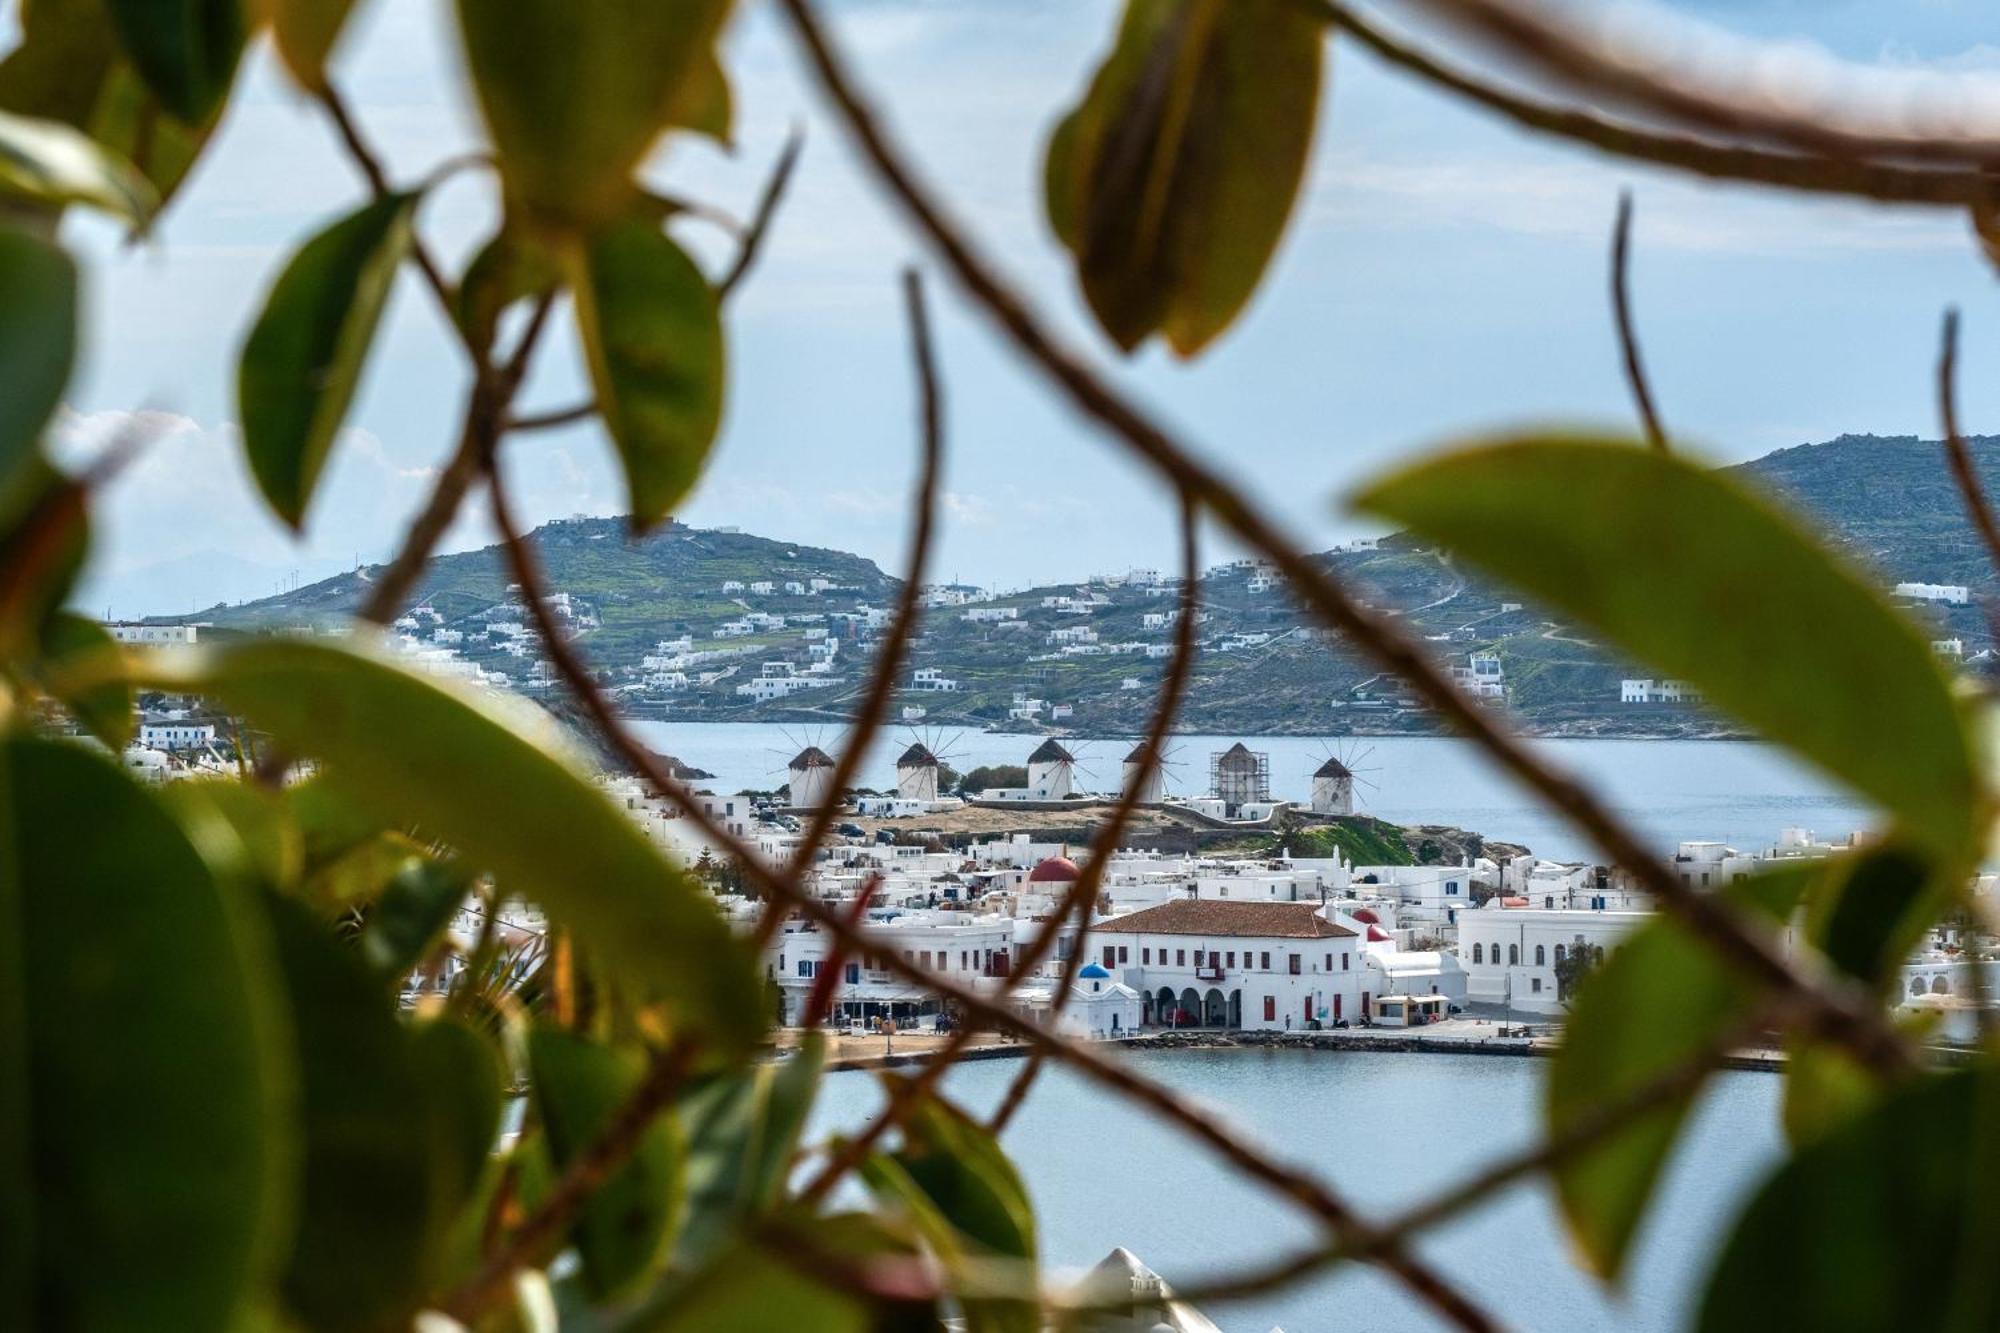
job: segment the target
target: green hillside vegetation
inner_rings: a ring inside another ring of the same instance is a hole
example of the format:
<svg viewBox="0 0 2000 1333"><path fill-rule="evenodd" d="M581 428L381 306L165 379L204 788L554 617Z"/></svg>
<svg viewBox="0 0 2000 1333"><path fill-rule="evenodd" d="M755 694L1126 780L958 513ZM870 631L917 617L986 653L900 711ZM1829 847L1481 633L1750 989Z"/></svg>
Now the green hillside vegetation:
<svg viewBox="0 0 2000 1333"><path fill-rule="evenodd" d="M571 596L580 644L628 709L648 715L725 720L839 721L850 714L899 582L863 557L751 535L672 524L641 540L617 519L579 519L547 524L534 534L554 589ZM1015 611L1014 620L970 621L962 605L927 610L909 662L957 682L952 692L900 691L894 705L924 708L924 724L1133 736L1145 730L1163 678L1177 589L1104 580L1040 587L972 604ZM1450 664L1465 667L1473 653L1497 654L1505 675L1505 706L1525 729L1545 734L1708 735L1721 728L1696 706L1620 703L1620 680L1643 675L1557 619L1456 568L1436 551L1400 535L1318 556L1377 604L1403 610L1407 628ZM1434 731L1430 714L1308 621L1279 582L1240 562L1204 573L1198 655L1182 720L1184 728L1222 734L1360 734ZM1959 583L1996 590L1935 443L1908 438L1852 437L1780 451L1731 471L1771 491L1884 580ZM436 614L414 628L424 639L457 633L454 651L517 685L531 683L537 644L492 627L523 619L496 548L439 557L419 585L417 604ZM223 630L339 626L379 571L360 570L273 598L208 611L198 618ZM834 639L837 651L814 688L760 701L737 691L764 672L805 672L821 639ZM1991 644L1982 610L1971 606L1918 611L1973 655ZM643 662L683 635L701 661L685 668L686 684L667 686ZM2000 438L1973 442L1990 487L2000 491ZM717 631L751 612L785 620L720 638ZM1050 636L1084 627L1097 642L1066 650ZM1087 615L1043 604L1056 597L1088 600ZM1043 700L1041 713L1016 718L1017 699Z"/></svg>

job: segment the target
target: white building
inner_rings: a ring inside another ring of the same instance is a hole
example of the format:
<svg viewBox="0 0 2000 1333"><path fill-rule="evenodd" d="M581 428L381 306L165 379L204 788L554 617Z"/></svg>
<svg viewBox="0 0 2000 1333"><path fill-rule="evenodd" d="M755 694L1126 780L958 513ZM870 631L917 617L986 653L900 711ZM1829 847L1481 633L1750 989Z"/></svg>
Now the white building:
<svg viewBox="0 0 2000 1333"><path fill-rule="evenodd" d="M215 724L182 718L143 720L138 729L137 744L144 748L167 751L204 748L213 744L216 737Z"/></svg>
<svg viewBox="0 0 2000 1333"><path fill-rule="evenodd" d="M198 627L191 624L145 624L122 622L106 622L104 627L114 641L122 645L154 647L194 645L197 641Z"/></svg>
<svg viewBox="0 0 2000 1333"><path fill-rule="evenodd" d="M1065 800L1073 791L1075 759L1064 747L1051 738L1046 741L1031 754L1027 762L1028 790L1033 800Z"/></svg>
<svg viewBox="0 0 2000 1333"><path fill-rule="evenodd" d="M1150 749L1143 740L1125 756L1122 764L1121 791L1131 791L1135 783L1140 784L1136 800L1142 805L1157 804L1164 800L1164 765L1155 763L1148 773L1145 767Z"/></svg>
<svg viewBox="0 0 2000 1333"><path fill-rule="evenodd" d="M1090 939L1095 961L1143 995L1145 1019L1151 1025L1293 1030L1362 1016L1368 1003L1358 932L1325 914L1316 903L1180 899L1098 922Z"/></svg>
<svg viewBox="0 0 2000 1333"><path fill-rule="evenodd" d="M912 743L898 759L896 767L898 794L904 798L928 803L938 801L940 764L935 755L922 743Z"/></svg>
<svg viewBox="0 0 2000 1333"><path fill-rule="evenodd" d="M1966 605L1969 600L1969 587L1962 585L1944 585L1916 582L1903 582L1895 585L1893 592L1897 596L1919 601L1956 605Z"/></svg>
<svg viewBox="0 0 2000 1333"><path fill-rule="evenodd" d="M1620 701L1624 704L1699 704L1703 698L1694 687L1675 680L1623 679L1620 686Z"/></svg>
<svg viewBox="0 0 2000 1333"><path fill-rule="evenodd" d="M956 679L944 677L940 669L933 667L917 668L913 674L911 688L918 691L935 692L956 692L960 686Z"/></svg>
<svg viewBox="0 0 2000 1333"><path fill-rule="evenodd" d="M1579 949L1590 950L1598 962L1632 930L1654 917L1645 910L1551 910L1530 906L1524 897L1491 898L1481 909L1459 913L1459 957L1466 974L1470 1001L1535 1013L1560 1013L1567 999L1556 971L1568 955Z"/></svg>

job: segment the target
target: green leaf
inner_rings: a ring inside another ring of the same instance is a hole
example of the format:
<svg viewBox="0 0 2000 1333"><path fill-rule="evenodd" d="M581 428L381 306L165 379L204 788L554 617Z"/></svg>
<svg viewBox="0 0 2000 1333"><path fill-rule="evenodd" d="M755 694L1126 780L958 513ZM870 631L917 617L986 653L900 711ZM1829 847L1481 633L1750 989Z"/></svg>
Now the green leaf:
<svg viewBox="0 0 2000 1333"><path fill-rule="evenodd" d="M261 7L269 17L276 48L294 79L308 91L319 91L326 86L326 64L344 29L354 5L354 0L259 0Z"/></svg>
<svg viewBox="0 0 2000 1333"><path fill-rule="evenodd" d="M572 1232L588 1286L598 1300L615 1300L639 1288L667 1259L682 1189L683 1153L675 1116L664 1111L648 1125L625 1165L600 1186L582 1208ZM537 1105L556 1169L559 1173L605 1133L648 1072L648 1061L640 1051L603 1045L557 1028L537 1028L530 1036L528 1046Z"/></svg>
<svg viewBox="0 0 2000 1333"><path fill-rule="evenodd" d="M0 64L0 109L25 117L56 121L84 132L115 157L129 161L150 186L151 211L156 210L186 174L220 116L220 107L198 126L187 126L167 115L123 55L103 0L36 0L22 7L22 39Z"/></svg>
<svg viewBox="0 0 2000 1333"><path fill-rule="evenodd" d="M825 1043L819 1032L808 1033L796 1054L780 1066L760 1065L710 1080L683 1099L682 1120L687 1129L687 1214L675 1255L676 1267L694 1267L720 1249L740 1225L777 1205L825 1065Z"/></svg>
<svg viewBox="0 0 2000 1333"><path fill-rule="evenodd" d="M1725 1031L1749 1017L1759 991L1673 919L1661 918L1639 929L1583 982L1545 1085L1548 1135L1556 1138L1608 1101L1631 1095L1703 1051ZM1693 1090L1632 1119L1628 1127L1568 1159L1554 1173L1558 1203L1583 1260L1603 1279L1616 1279L1694 1094ZM1818 867L1789 867L1738 882L1725 891L1736 904L1781 920L1804 891Z"/></svg>
<svg viewBox="0 0 2000 1333"><path fill-rule="evenodd" d="M294 529L301 528L314 487L346 415L400 265L410 246L414 194L395 194L376 201L320 232L298 251L274 285L240 355L238 397L245 447L252 471L267 502Z"/></svg>
<svg viewBox="0 0 2000 1333"><path fill-rule="evenodd" d="M77 276L73 261L58 248L13 227L0 226L0 363L0 494L28 485L41 467L40 440L70 378L76 343ZM0 139L0 160L5 156L4 139Z"/></svg>
<svg viewBox="0 0 2000 1333"><path fill-rule="evenodd" d="M297 1235L281 1290L290 1309L313 1329L368 1329L408 1320L425 1295L437 1219L432 1132L425 1083L391 1001L356 951L343 945L298 902L270 895L267 902L289 995L302 1071L304 1171Z"/></svg>
<svg viewBox="0 0 2000 1333"><path fill-rule="evenodd" d="M0 190L52 205L85 204L142 228L159 203L154 187L137 169L80 131L57 121L36 119L0 112Z"/></svg>
<svg viewBox="0 0 2000 1333"><path fill-rule="evenodd" d="M1114 49L1098 70L1082 103L1060 124L1048 146L1044 188L1052 226L1076 259L1084 296L1107 334L1127 352L1158 331L1183 358L1199 351L1232 323L1252 296L1278 245L1300 187L1311 144L1321 81L1323 25L1306 7L1286 0L1128 0Z"/></svg>
<svg viewBox="0 0 2000 1333"><path fill-rule="evenodd" d="M1846 873L1823 877L1807 897L1807 936L1836 967L1881 991L1898 976L1903 962L1928 931L1946 901L1960 887L1955 877L1938 873L1931 861L1913 849L1890 842L1838 863Z"/></svg>
<svg viewBox="0 0 2000 1333"><path fill-rule="evenodd" d="M619 451L629 489L632 520L642 530L658 522L688 494L699 475L719 428L724 394L724 347L717 296L705 277L675 242L649 221L632 216L601 229L570 256L578 322L584 354L602 418Z"/></svg>
<svg viewBox="0 0 2000 1333"><path fill-rule="evenodd" d="M501 316L512 304L551 293L560 286L562 275L557 260L535 234L525 228L505 225L483 246L468 266L457 288L455 318L473 346L486 349L492 346Z"/></svg>
<svg viewBox="0 0 2000 1333"><path fill-rule="evenodd" d="M408 857L373 904L359 941L363 955L379 976L395 985L429 955L469 892L472 877L466 867L454 861Z"/></svg>
<svg viewBox="0 0 2000 1333"><path fill-rule="evenodd" d="M134 728L133 694L124 677L122 653L107 631L94 620L69 613L57 613L43 630L40 676L86 731L117 751L131 741ZM64 684L67 678L80 682L72 687Z"/></svg>
<svg viewBox="0 0 2000 1333"><path fill-rule="evenodd" d="M632 195L632 173L663 129L695 117L713 93L706 81L717 34L729 8L728 0L686 0L668 5L649 0L596 0L584 7L567 0L458 0L459 23L474 87L496 150L510 200L536 218L588 224L620 213Z"/></svg>
<svg viewBox="0 0 2000 1333"><path fill-rule="evenodd" d="M241 0L104 0L124 51L165 108L186 125L199 125L211 119L226 98L247 36Z"/></svg>
<svg viewBox="0 0 2000 1333"><path fill-rule="evenodd" d="M325 778L343 798L388 823L411 821L460 852L470 867L493 872L502 891L537 899L603 965L698 1029L712 1050L745 1050L761 1033L768 1007L758 967L706 895L663 858L648 836L583 775L579 761L545 713L493 695L465 693L403 669L365 638L343 645L264 639L146 665L161 685L203 693L272 734L293 752L325 762Z"/></svg>
<svg viewBox="0 0 2000 1333"><path fill-rule="evenodd" d="M1916 1078L1871 1110L1796 1153L1777 1170L1742 1214L1710 1280L1697 1324L1706 1333L1795 1328L1831 1333L1855 1330L1993 1327L2000 1314L1992 1259L2000 1232L2000 1079L1989 1064L1975 1069Z"/></svg>
<svg viewBox="0 0 2000 1333"><path fill-rule="evenodd" d="M734 107L731 89L725 70L712 48L699 56L689 71L675 104L671 119L673 124L704 134L726 147L733 146Z"/></svg>
<svg viewBox="0 0 2000 1333"><path fill-rule="evenodd" d="M862 1176L877 1197L904 1210L919 1233L948 1268L960 1272L967 1260L994 1256L1034 1263L1036 1248L1033 1210L1016 1170L991 1134L982 1126L940 1099L928 1097L906 1121L904 1147L890 1158L877 1154L862 1164ZM1041 1327L1040 1312L1033 1302L967 1298L963 1305L970 1333L1034 1333Z"/></svg>
<svg viewBox="0 0 2000 1333"><path fill-rule="evenodd" d="M174 812L209 862L223 876L247 887L285 889L295 883L301 870L301 837L281 796L255 783L219 777L176 782L162 790L160 799Z"/></svg>
<svg viewBox="0 0 2000 1333"><path fill-rule="evenodd" d="M448 1228L476 1197L492 1162L502 1120L504 1069L492 1042L470 1027L449 1018L436 1018L419 1025L408 1033L412 1062L423 1087L432 1151L433 1213L439 1224Z"/></svg>
<svg viewBox="0 0 2000 1333"><path fill-rule="evenodd" d="M1980 842L1988 802L1960 709L1923 632L1891 607L1873 579L1852 569L1767 502L1735 482L1685 457L1599 439L1535 435L1497 441L1435 458L1373 484L1357 500L1358 507L1402 524L1607 637L1616 647L1654 669L1695 684L1710 703L1820 766L1900 816L1904 829L1952 865L1968 865Z"/></svg>
<svg viewBox="0 0 2000 1333"><path fill-rule="evenodd" d="M811 1330L815 1333L885 1333L889 1330L938 1328L937 1313L931 1303L914 1301L871 1306L853 1293L814 1281L805 1265L777 1253L782 1240L735 1239L708 1264L692 1271L677 1265L672 1276L621 1326L630 1333L699 1328L704 1333L763 1333L767 1330ZM859 1213L828 1217L792 1218L787 1223L836 1270L876 1257L910 1258L914 1247L885 1230L880 1219Z"/></svg>
<svg viewBox="0 0 2000 1333"><path fill-rule="evenodd" d="M11 1328L226 1328L260 1296L287 1240L291 1147L288 1129L292 1080L279 992L257 916L223 891L173 819L111 763L79 746L16 736L0 744L0 1237L0 1326Z"/></svg>

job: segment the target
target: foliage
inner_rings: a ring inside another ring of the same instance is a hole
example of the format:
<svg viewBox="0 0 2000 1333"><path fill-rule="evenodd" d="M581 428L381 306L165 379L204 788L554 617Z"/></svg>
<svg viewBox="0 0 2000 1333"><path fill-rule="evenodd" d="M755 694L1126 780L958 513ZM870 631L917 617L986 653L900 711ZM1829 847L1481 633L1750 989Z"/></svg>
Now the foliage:
<svg viewBox="0 0 2000 1333"><path fill-rule="evenodd" d="M0 75L0 778L0 1327L392 1329L442 1310L472 1327L933 1328L1028 1330L1067 1320L1039 1285L1036 1217L998 1132L938 1093L957 1046L890 1090L891 1108L863 1138L824 1145L805 1137L826 1054L814 1036L782 1063L765 1057L772 1000L756 948L729 924L708 885L755 891L769 929L799 911L855 955L867 932L721 830L691 874L609 800L547 715L412 673L379 643L475 481L493 499L508 565L440 590L498 605L513 582L586 717L692 821L701 810L648 764L544 604L535 552L512 531L499 459L545 327L569 319L640 530L656 527L697 485L725 410L723 299L754 255L766 208L728 280L711 279L667 229L695 211L642 189L638 168L661 139L729 137L735 109L717 47L728 0L459 0L454 15L505 221L462 274L447 274L418 231L419 190L396 189L344 110L330 63L351 14L332 0L34 0ZM1785 1120L1795 1139L1725 1241L1700 1313L1704 1327L1984 1326L1993 1322L1993 1059L1940 1074L1883 1012L1888 979L1933 922L1958 917L1993 816L1981 704L1959 697L1913 625L1844 560L1756 493L1677 454L1561 433L1486 439L1379 480L1360 502L1433 542L1455 562L1392 545L1388 567L1442 581L1461 563L1568 614L1618 652L1699 687L1717 708L1877 803L1892 825L1867 851L1697 894L1660 867L1611 810L1516 743L1331 565L1301 558L1234 486L1060 344L955 231L871 120L804 0L783 5L865 158L968 292L1052 385L1165 476L1187 504L1190 583L1199 515L1273 562L1352 655L1460 725L1485 752L1591 832L1666 909L1598 969L1567 963L1576 1012L1548 1082L1547 1144L1489 1181L1547 1170L1585 1262L1615 1280L1679 1128L1729 1043L1778 1027L1792 1052ZM335 124L370 191L304 242L275 281L236 367L247 463L277 518L301 527L355 400L396 277L414 268L470 364L464 428L405 551L340 589L344 640L246 635L183 655L128 656L63 606L89 541L90 497L121 451L70 477L52 463L45 437L77 358L78 273L54 238L63 210L82 207L143 228L196 161L267 23L288 71ZM1866 167L1788 139L1776 155L1544 115L1409 59L1345 10L1274 0L1130 0L1111 48L1049 145L1043 201L1101 331L1128 352L1156 333L1190 357L1239 319L1267 270L1304 179L1330 23L1424 76L1539 129L1718 174L1992 209L1989 155L1946 141ZM1141 1102L1325 1225L1326 1244L1270 1281L1364 1254L1462 1326L1484 1319L1402 1242L1438 1216L1377 1229L1335 1194L1145 1079L1022 1019L1015 1008L885 952L877 963L953 1006ZM153 791L59 721L117 746L137 688L199 694L255 732L243 772ZM1298 831L1297 846L1398 860L1369 820ZM927 422L938 420L920 287L910 286ZM1592 69L1587 37L1535 29L1535 50ZM1021 768L969 772L960 789L1025 785ZM851 1171L866 1185L865 1212L828 1206ZM531 905L541 926L530 946L496 920ZM521 1132L500 1140L508 1093L520 1094ZM592 559L617 567L634 548L607 541Z"/></svg>
<svg viewBox="0 0 2000 1333"><path fill-rule="evenodd" d="M972 768L959 779L956 788L963 795L975 795L984 789L1025 788L1028 780L1025 765L983 765Z"/></svg>

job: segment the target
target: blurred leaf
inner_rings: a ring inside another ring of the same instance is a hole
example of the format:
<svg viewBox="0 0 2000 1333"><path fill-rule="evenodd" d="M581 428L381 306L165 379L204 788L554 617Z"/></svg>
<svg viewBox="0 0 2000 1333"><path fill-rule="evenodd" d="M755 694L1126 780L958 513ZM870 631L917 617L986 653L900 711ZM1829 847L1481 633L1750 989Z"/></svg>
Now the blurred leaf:
<svg viewBox="0 0 2000 1333"><path fill-rule="evenodd" d="M0 190L53 205L82 204L94 207L142 229L158 203L155 188L131 164L114 155L85 134L58 121L36 119L0 112Z"/></svg>
<svg viewBox="0 0 2000 1333"><path fill-rule="evenodd" d="M1960 709L1923 633L1890 606L1873 578L1852 570L1759 496L1685 457L1598 439L1530 436L1484 444L1429 460L1373 484L1356 501L1360 508L1400 523L1609 638L1616 647L1661 672L1695 684L1710 703L1814 762L1890 810L1949 866L1967 865L1980 841L1986 798Z"/></svg>
<svg viewBox="0 0 2000 1333"><path fill-rule="evenodd" d="M300 835L281 796L261 786L228 778L218 777L176 782L161 790L161 800L176 814L213 868L245 885L283 890L297 882L302 860Z"/></svg>
<svg viewBox="0 0 2000 1333"><path fill-rule="evenodd" d="M459 24L477 96L496 150L510 199L536 218L587 224L619 214L631 197L633 172L663 128L705 115L714 91L706 81L716 36L729 8L728 0L688 0L666 5L649 0L596 0L584 7L567 0L458 0Z"/></svg>
<svg viewBox="0 0 2000 1333"><path fill-rule="evenodd" d="M373 904L359 942L364 957L380 977L396 985L428 956L468 894L473 877L465 866L455 861L414 857L406 859Z"/></svg>
<svg viewBox="0 0 2000 1333"><path fill-rule="evenodd" d="M241 0L104 0L121 45L142 77L166 109L186 125L199 125L211 119L227 96L247 36Z"/></svg>
<svg viewBox="0 0 2000 1333"><path fill-rule="evenodd" d="M651 1121L625 1164L589 1197L571 1231L591 1293L600 1300L616 1300L636 1290L666 1262L682 1191L683 1151L674 1115L664 1112ZM638 1050L605 1046L558 1028L539 1028L530 1034L528 1046L537 1106L558 1174L605 1133L648 1072L647 1058Z"/></svg>
<svg viewBox="0 0 2000 1333"><path fill-rule="evenodd" d="M294 79L307 91L318 91L326 86L326 64L344 29L354 5L354 0L255 0L269 19L277 50Z"/></svg>
<svg viewBox="0 0 2000 1333"><path fill-rule="evenodd" d="M2000 1079L1988 1064L1976 1069L1918 1077L1861 1116L1799 1151L1779 1167L1740 1216L1709 1283L1697 1326L1710 1333L1794 1327L1828 1333L1856 1330L1993 1327L2000 1314L1992 1256L2000 1234Z"/></svg>
<svg viewBox="0 0 2000 1333"><path fill-rule="evenodd" d="M760 1064L712 1079L682 1099L682 1120L688 1135L686 1180L687 1216L675 1255L677 1267L693 1267L720 1248L742 1223L773 1208L780 1198L824 1068L826 1047L820 1033L808 1032L797 1054L778 1066Z"/></svg>
<svg viewBox="0 0 2000 1333"><path fill-rule="evenodd" d="M266 898L289 993L303 1078L304 1178L297 1233L283 1287L286 1303L303 1322L316 1330L369 1329L407 1321L425 1294L437 1199L427 1088L391 1001L354 949L342 945L301 903L272 894Z"/></svg>
<svg viewBox="0 0 2000 1333"><path fill-rule="evenodd" d="M384 828L384 821L362 808L322 776L316 775L284 787L283 798L301 835L306 864L310 869L340 857L376 837Z"/></svg>
<svg viewBox="0 0 2000 1333"><path fill-rule="evenodd" d="M11 493L29 484L41 467L40 439L59 402L71 374L76 342L77 277L74 264L61 249L13 227L0 225L0 332L0 492ZM5 159L5 139L0 136L0 161Z"/></svg>
<svg viewBox="0 0 2000 1333"><path fill-rule="evenodd" d="M1660 918L1635 931L1580 987L1546 1084L1547 1134L1556 1138L1608 1102L1632 1095L1706 1050L1722 1034L1751 1016L1758 989L1673 919ZM1631 1120L1627 1128L1574 1155L1553 1172L1558 1202L1573 1241L1592 1270L1606 1280L1616 1279L1695 1093L1691 1091ZM1735 904L1776 920L1788 915L1819 867L1788 867L1739 881L1724 891Z"/></svg>
<svg viewBox="0 0 2000 1333"><path fill-rule="evenodd" d="M915 1301L872 1305L850 1290L841 1290L814 1280L809 1261L781 1253L809 1245L830 1272L848 1274L867 1258L910 1257L910 1245L886 1232L879 1219L860 1214L791 1219L787 1231L797 1234L797 1245L787 1246L784 1238L734 1240L709 1263L697 1269L677 1268L637 1312L618 1326L626 1332L695 1328L705 1333L763 1333L767 1330L811 1330L815 1333L888 1333L892 1330L939 1328L933 1304Z"/></svg>
<svg viewBox="0 0 2000 1333"><path fill-rule="evenodd" d="M1899 975L1902 963L1921 940L1958 886L1956 876L1937 873L1929 860L1912 849L1891 842L1838 862L1841 872L1821 878L1807 896L1807 937L1840 969L1881 991Z"/></svg>
<svg viewBox="0 0 2000 1333"><path fill-rule="evenodd" d="M86 731L117 752L130 742L134 731L133 695L124 675L122 653L107 631L94 620L66 612L56 614L43 629L40 676ZM83 682L73 687L64 686L65 678Z"/></svg>
<svg viewBox="0 0 2000 1333"><path fill-rule="evenodd" d="M1782 1118L1785 1131L1792 1144L1801 1145L1819 1138L1874 1104L1884 1090L1880 1079L1837 1046L1796 1037L1788 1041Z"/></svg>
<svg viewBox="0 0 2000 1333"><path fill-rule="evenodd" d="M461 278L456 295L456 319L474 347L486 348L492 346L501 315L513 304L550 293L559 287L562 276L556 258L539 239L525 228L505 226L479 250Z"/></svg>
<svg viewBox="0 0 2000 1333"><path fill-rule="evenodd" d="M618 449L628 483L632 521L642 531L656 523L687 495L700 473L720 423L724 393L724 345L716 294L700 271L671 238L643 218L633 217L605 226L571 255L578 326L600 414Z"/></svg>
<svg viewBox="0 0 2000 1333"><path fill-rule="evenodd" d="M1304 6L1284 0L1128 0L1114 50L1099 68L1081 105L1059 125L1048 148L1045 185L1047 208L1057 236L1076 257L1084 295L1109 337L1129 352L1157 330L1180 356L1192 356L1230 325L1249 301L1271 259L1296 200L1310 148L1321 81L1323 26Z"/></svg>
<svg viewBox="0 0 2000 1333"><path fill-rule="evenodd" d="M130 162L152 187L156 210L183 179L220 115L220 107L198 126L187 126L169 116L123 55L103 0L35 0L22 7L22 41L0 63L0 109L24 116L57 121L84 132L111 153Z"/></svg>
<svg viewBox="0 0 2000 1333"><path fill-rule="evenodd" d="M477 1196L496 1147L502 1118L504 1069L492 1042L468 1026L447 1018L437 1018L421 1023L409 1032L412 1062L423 1089L432 1147L434 1214L439 1224L448 1228Z"/></svg>
<svg viewBox="0 0 2000 1333"><path fill-rule="evenodd" d="M24 468L11 487L0 487L0 662L29 655L36 650L43 629L68 599L89 549L89 521L81 487L51 467L36 450L28 455Z"/></svg>
<svg viewBox="0 0 2000 1333"><path fill-rule="evenodd" d="M733 146L734 109L731 89L726 72L712 47L700 55L691 68L674 104L672 123L708 136L726 147Z"/></svg>
<svg viewBox="0 0 2000 1333"><path fill-rule="evenodd" d="M285 1244L291 1145L287 1132L292 1076L284 1041L281 1001L258 920L221 889L174 821L112 764L80 746L16 736L0 744L0 1238L0 1326L11 1328L227 1328L261 1292Z"/></svg>
<svg viewBox="0 0 2000 1333"><path fill-rule="evenodd" d="M195 165L220 119L220 106L207 120L195 125L184 124L167 113L131 65L119 62L109 70L91 120L84 128L98 141L130 160L158 194L158 208L163 208Z"/></svg>
<svg viewBox="0 0 2000 1333"><path fill-rule="evenodd" d="M710 900L660 854L646 834L581 774L580 763L546 714L490 695L465 694L407 671L360 638L342 646L268 638L147 665L161 685L207 694L300 754L325 761L325 778L358 807L386 821L412 821L462 854L470 867L495 873L502 891L537 899L605 966L700 1029L709 1050L744 1051L760 1035L769 1009L759 971Z"/></svg>
<svg viewBox="0 0 2000 1333"><path fill-rule="evenodd" d="M353 397L400 265L410 246L414 194L398 194L379 199L316 235L297 252L275 284L240 356L238 395L245 448L257 483L268 503L293 529L300 529L314 488Z"/></svg>
<svg viewBox="0 0 2000 1333"><path fill-rule="evenodd" d="M927 1098L906 1121L903 1148L892 1156L874 1155L862 1165L862 1176L879 1199L905 1209L916 1229L949 1269L959 1270L965 1260L995 1256L1034 1263L1036 1252L1033 1210L1016 1170L988 1130L939 1098ZM1033 1301L965 1299L963 1305L969 1333L1037 1333L1041 1326L1040 1313Z"/></svg>

